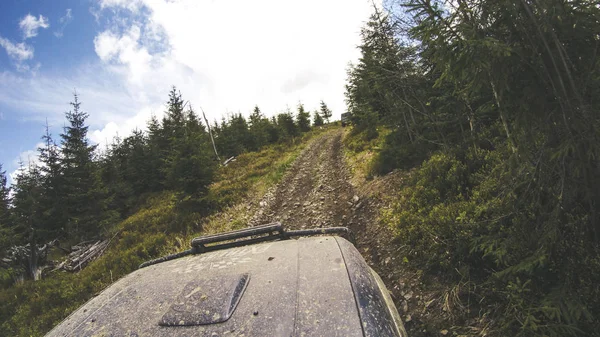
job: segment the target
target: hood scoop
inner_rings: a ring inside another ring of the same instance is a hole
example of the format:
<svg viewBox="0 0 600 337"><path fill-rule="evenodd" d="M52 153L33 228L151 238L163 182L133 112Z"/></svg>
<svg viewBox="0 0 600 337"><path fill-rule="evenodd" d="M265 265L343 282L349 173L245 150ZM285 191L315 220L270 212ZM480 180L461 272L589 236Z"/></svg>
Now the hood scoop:
<svg viewBox="0 0 600 337"><path fill-rule="evenodd" d="M204 279L195 280L186 284L182 291L168 309L159 322L159 326L187 326L204 325L224 322L228 320L235 310L245 290L250 278L249 274L239 274L235 275L222 275L215 277Z"/></svg>

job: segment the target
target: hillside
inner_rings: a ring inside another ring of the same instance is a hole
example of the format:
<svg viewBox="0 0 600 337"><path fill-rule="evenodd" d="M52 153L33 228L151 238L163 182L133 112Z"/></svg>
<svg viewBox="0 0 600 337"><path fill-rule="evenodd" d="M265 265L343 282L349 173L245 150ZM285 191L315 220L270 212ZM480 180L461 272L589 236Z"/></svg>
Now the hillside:
<svg viewBox="0 0 600 337"><path fill-rule="evenodd" d="M224 167L220 167L215 174L215 181L207 188L215 206L211 214L192 209L175 194L167 191L148 195L138 210L114 227L109 236L113 238L106 253L79 273L53 272L39 281L27 281L22 284L0 288L0 336L41 336L83 303L121 277L134 270L144 261L170 253L188 248L191 239L199 235L238 229L247 226L247 220L259 211L261 197L281 180L286 171L306 146L324 130L315 130L291 143L269 146L258 152L250 152L238 156L235 161Z"/></svg>

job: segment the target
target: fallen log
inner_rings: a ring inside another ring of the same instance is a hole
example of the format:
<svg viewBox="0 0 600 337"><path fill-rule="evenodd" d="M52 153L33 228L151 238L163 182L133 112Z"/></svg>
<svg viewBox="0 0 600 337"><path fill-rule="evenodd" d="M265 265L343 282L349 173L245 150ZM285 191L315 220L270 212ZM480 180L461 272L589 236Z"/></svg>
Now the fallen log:
<svg viewBox="0 0 600 337"><path fill-rule="evenodd" d="M72 247L72 251L69 255L67 259L60 263L54 270L58 270L60 269L71 272L79 271L87 266L91 262L102 255L107 248L111 240L99 240L97 241L92 241L76 244L78 245Z"/></svg>

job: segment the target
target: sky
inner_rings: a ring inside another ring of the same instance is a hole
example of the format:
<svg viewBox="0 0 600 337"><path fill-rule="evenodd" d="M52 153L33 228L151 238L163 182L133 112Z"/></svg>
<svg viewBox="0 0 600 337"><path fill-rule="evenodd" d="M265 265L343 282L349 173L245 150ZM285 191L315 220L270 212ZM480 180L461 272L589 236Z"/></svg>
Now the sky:
<svg viewBox="0 0 600 337"><path fill-rule="evenodd" d="M9 175L13 174L21 161L35 161L46 123L57 142L65 122L64 113L69 110L74 92L78 95L84 111L89 113L89 139L102 147L116 136L125 137L135 128L144 129L147 121L153 115L162 116L170 87L175 85L198 112L202 106L209 120L219 120L226 114L239 112L247 116L256 104L269 117L301 102L310 110L316 109L320 100L325 100L337 119L345 110L344 87L348 65L359 58L360 29L373 11L369 0L70 0L0 0L0 162Z"/></svg>

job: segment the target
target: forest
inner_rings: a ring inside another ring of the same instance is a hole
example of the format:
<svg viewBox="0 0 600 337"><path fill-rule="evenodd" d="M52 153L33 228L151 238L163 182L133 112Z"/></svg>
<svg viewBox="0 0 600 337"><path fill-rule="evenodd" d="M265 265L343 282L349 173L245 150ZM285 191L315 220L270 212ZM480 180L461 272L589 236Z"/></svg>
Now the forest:
<svg viewBox="0 0 600 337"><path fill-rule="evenodd" d="M464 335L535 336L598 336L600 305L600 222L598 217L600 196L600 91L600 9L596 1L528 0L461 1L403 0L387 2L388 11L378 10L362 30L361 59L349 68L346 92L349 112L354 126L353 135L346 143L355 151L360 151L374 140L381 139L380 150L370 166L371 175L381 175L396 169L409 170L409 181L395 198L395 207L385 215L383 220L407 246L401 256L407 264L429 275L436 275L451 288L458 301L469 305L458 309L454 323ZM476 320L476 328L470 330L469 323Z"/></svg>
<svg viewBox="0 0 600 337"><path fill-rule="evenodd" d="M8 186L6 171L0 171L0 243L3 272L1 281L4 287L26 280L39 280L42 276L45 256L37 252L47 243L67 247L78 242L106 236L112 231L115 224L126 218L143 203L147 196L164 191L175 191L183 208L192 208L202 214L208 214L217 208L215 197L207 194L207 188L214 180L215 170L227 159L246 152L257 151L267 145L292 141L311 129L310 113L299 103L295 114L288 110L268 119L256 106L247 120L241 113L232 114L211 126L213 145L206 126L174 86L169 95L163 120L154 116L147 122L147 131L135 130L125 139L116 138L104 149L99 149L87 139L86 113L76 94L69 110L65 115L67 123L57 142L50 133L48 125L42 138L44 146L39 148L39 162L22 162L12 186ZM325 103L321 102L319 110L313 112L314 126L322 126L331 119L331 112Z"/></svg>

